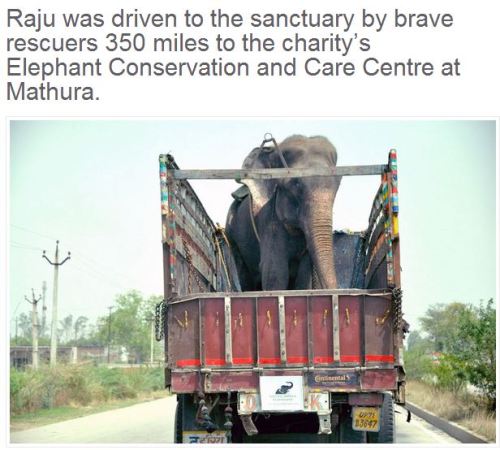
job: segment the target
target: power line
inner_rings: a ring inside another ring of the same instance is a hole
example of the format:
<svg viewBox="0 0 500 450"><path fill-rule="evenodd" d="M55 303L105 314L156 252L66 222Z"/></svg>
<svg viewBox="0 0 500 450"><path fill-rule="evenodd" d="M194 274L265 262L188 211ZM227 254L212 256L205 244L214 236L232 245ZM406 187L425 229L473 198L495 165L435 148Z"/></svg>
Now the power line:
<svg viewBox="0 0 500 450"><path fill-rule="evenodd" d="M57 238L50 236L46 235L33 230L28 229L28 228L16 225L11 223L10 226L17 229L37 235L48 239L54 240Z"/></svg>
<svg viewBox="0 0 500 450"><path fill-rule="evenodd" d="M14 241L10 241L10 244L13 246L20 248L26 249L39 251L44 249L39 247L35 247L28 244L26 244Z"/></svg>
<svg viewBox="0 0 500 450"><path fill-rule="evenodd" d="M87 260L86 264L94 268L95 265L99 266L103 269L108 273L118 278L130 279L131 278L127 275L119 273L101 263L86 255L77 248L73 250L73 256L79 256L83 260ZM11 224L12 227L46 238L53 239L57 239L47 235L25 227L13 224ZM39 247L33 247L28 244L25 244L18 242L11 241L11 242L23 247L35 250L44 250ZM84 263L84 261L81 262Z"/></svg>
<svg viewBox="0 0 500 450"><path fill-rule="evenodd" d="M85 274L93 278L106 283L115 288L119 288L121 290L126 290L130 288L128 288L121 284L119 284L107 278L105 275L98 272L94 270L90 270L86 267L78 264L75 264L71 267L73 268L80 272Z"/></svg>

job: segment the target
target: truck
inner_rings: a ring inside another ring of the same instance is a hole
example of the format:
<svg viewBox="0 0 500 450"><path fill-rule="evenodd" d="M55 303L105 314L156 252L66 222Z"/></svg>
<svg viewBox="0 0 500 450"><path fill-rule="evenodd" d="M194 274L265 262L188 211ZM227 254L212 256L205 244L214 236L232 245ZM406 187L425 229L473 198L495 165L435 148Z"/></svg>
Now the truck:
<svg viewBox="0 0 500 450"><path fill-rule="evenodd" d="M164 299L156 308L157 339L164 339L165 359L165 385L177 398L174 435L176 443L308 442L313 443L393 443L395 434L394 405L405 405L405 375L402 351L407 324L403 319L400 274L399 203L396 150L390 150L387 163L378 165L338 166L330 173L317 176L379 176L380 183L369 212L367 229L359 232L332 230L337 280L337 289L241 292L230 245L222 227L213 223L188 179L242 179L256 177L289 177L302 176L300 172L289 168L240 170L181 170L171 154L159 155L160 173L164 292Z"/></svg>

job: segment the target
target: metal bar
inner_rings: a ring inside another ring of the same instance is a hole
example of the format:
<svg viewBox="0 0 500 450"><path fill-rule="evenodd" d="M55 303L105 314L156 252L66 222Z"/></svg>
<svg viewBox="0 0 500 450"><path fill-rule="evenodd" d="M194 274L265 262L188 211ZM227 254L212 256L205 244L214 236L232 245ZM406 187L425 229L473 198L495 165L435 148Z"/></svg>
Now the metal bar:
<svg viewBox="0 0 500 450"><path fill-rule="evenodd" d="M169 169L173 178L177 180L198 179L264 179L287 178L319 176L349 176L372 175L379 175L383 173L387 170L387 165L368 165L346 166L338 166L334 168L322 167L292 168L256 169L211 169L203 170L195 169L191 170Z"/></svg>
<svg viewBox="0 0 500 450"><path fill-rule="evenodd" d="M286 350L286 326L285 319L286 321L285 312L285 301L284 296L278 296L279 316L279 324L280 352L281 362L285 364L287 359Z"/></svg>
<svg viewBox="0 0 500 450"><path fill-rule="evenodd" d="M225 360L227 364L232 364L232 340L231 342L232 337L231 314L231 297L225 297L224 300L225 324Z"/></svg>
<svg viewBox="0 0 500 450"><path fill-rule="evenodd" d="M365 303L366 297L367 296L363 295L361 300L360 309L360 339L361 345L360 352L361 364L364 368L366 366L365 355L365 349L366 345L365 336Z"/></svg>
<svg viewBox="0 0 500 450"><path fill-rule="evenodd" d="M314 361L313 338L312 317L311 304L311 300L309 295L306 299L307 317L307 337L308 357L308 361L309 367L314 367Z"/></svg>
<svg viewBox="0 0 500 450"><path fill-rule="evenodd" d="M260 344L259 331L259 327L258 318L259 320L258 311L258 297L254 297L253 300L254 304L255 318L254 334L254 338L256 343L256 359L255 363L257 367L259 365L260 357Z"/></svg>
<svg viewBox="0 0 500 450"><path fill-rule="evenodd" d="M381 288L379 289L320 289L316 290L276 291L235 292L231 292L231 297L252 297L257 299L261 297L275 297L280 295L287 296L310 296L333 295L358 296L358 295L379 296L386 296L392 294L392 289ZM195 299L211 298L216 297L224 297L228 293L214 292L209 292L207 293L196 293L177 297L170 303L178 303Z"/></svg>
<svg viewBox="0 0 500 450"><path fill-rule="evenodd" d="M204 333L205 325L205 306L204 302L198 301L198 309L199 331L199 352L201 364L202 368L206 366L205 349L205 337Z"/></svg>
<svg viewBox="0 0 500 450"><path fill-rule="evenodd" d="M334 361L340 362L340 331L339 310L338 295L332 295L332 309L333 331L333 353Z"/></svg>

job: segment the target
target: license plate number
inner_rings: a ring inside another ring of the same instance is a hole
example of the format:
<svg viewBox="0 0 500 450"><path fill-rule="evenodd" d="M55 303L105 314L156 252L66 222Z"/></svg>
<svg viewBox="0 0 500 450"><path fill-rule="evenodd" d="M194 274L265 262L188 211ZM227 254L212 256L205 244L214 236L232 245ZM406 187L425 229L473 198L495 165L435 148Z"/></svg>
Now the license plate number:
<svg viewBox="0 0 500 450"><path fill-rule="evenodd" d="M226 432L218 430L211 433L200 431L183 431L183 443L196 444L214 444L227 443Z"/></svg>
<svg viewBox="0 0 500 450"><path fill-rule="evenodd" d="M377 407L353 407L352 420L352 429L360 431L365 431L378 432L380 429L380 409Z"/></svg>

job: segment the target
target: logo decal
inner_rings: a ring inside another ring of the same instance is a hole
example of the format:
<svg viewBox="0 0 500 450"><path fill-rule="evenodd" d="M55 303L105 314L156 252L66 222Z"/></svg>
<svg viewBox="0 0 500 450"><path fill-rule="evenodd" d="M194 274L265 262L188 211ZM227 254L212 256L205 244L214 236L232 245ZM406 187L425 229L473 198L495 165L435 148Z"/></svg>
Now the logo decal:
<svg viewBox="0 0 500 450"><path fill-rule="evenodd" d="M275 393L278 394L287 394L289 390L293 387L293 382L289 381L288 381L279 388L277 389Z"/></svg>

